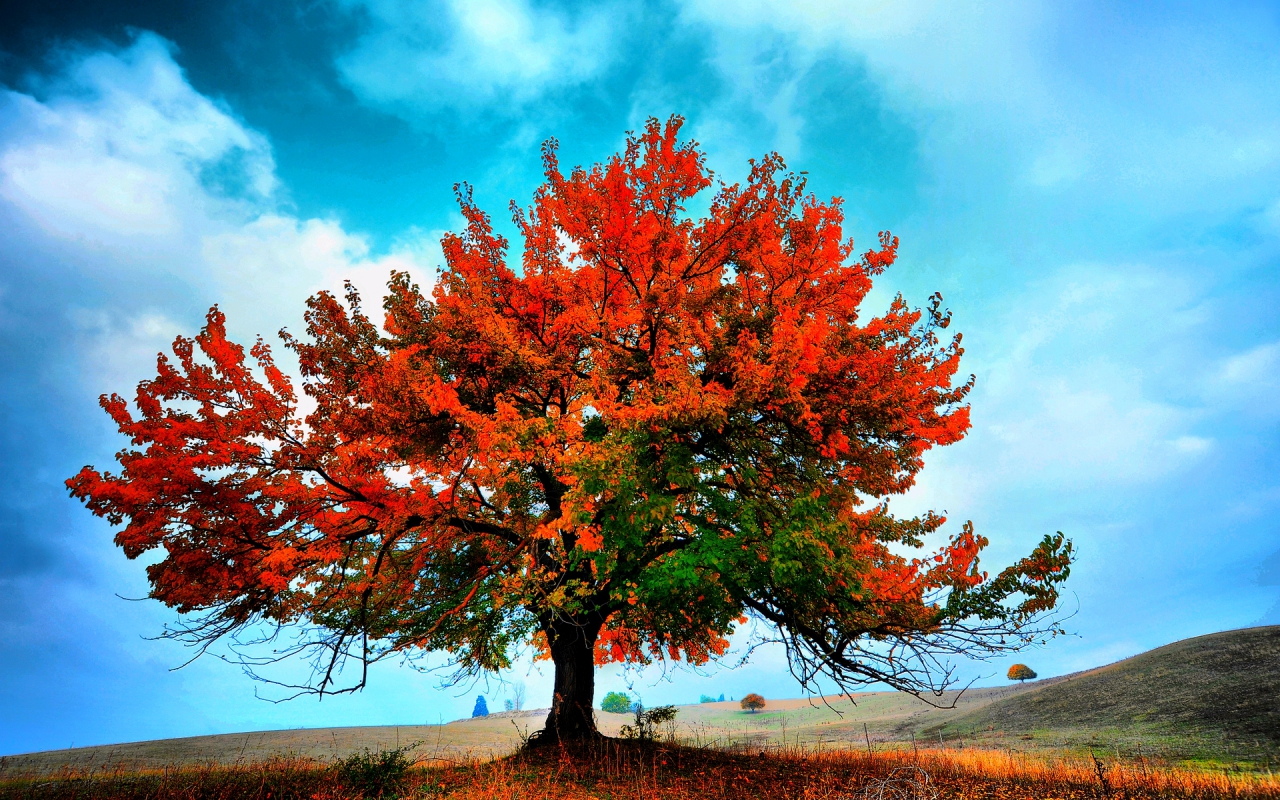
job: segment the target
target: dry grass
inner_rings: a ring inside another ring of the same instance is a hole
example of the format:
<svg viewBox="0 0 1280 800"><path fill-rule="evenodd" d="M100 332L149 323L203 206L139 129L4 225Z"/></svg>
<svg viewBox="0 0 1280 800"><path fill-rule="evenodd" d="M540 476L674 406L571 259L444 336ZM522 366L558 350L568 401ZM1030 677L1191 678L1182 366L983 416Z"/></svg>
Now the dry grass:
<svg viewBox="0 0 1280 800"><path fill-rule="evenodd" d="M668 745L642 745L612 740L581 750L547 748L486 762L422 764L408 772L395 795L407 798L450 798L454 800L703 800L928 800L944 798L1257 798L1280 800L1280 781L1267 774L1156 767L1140 762L1091 761L1039 757L974 749L895 749L876 752L841 750L810 751L798 746L767 752L735 752ZM228 800L232 798L338 800L365 796L330 765L307 759L277 759L255 764L127 771L107 769L51 775L11 776L0 781L0 798L106 798L124 800Z"/></svg>

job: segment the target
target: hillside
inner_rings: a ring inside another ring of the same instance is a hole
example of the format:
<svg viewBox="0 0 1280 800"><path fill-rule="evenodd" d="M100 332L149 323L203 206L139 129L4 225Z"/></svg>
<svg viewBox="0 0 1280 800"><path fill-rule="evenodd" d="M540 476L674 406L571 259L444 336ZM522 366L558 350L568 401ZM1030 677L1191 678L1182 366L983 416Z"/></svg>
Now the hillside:
<svg viewBox="0 0 1280 800"><path fill-rule="evenodd" d="M1279 626L1232 631L1181 641L1105 667L1026 684L971 690L943 700L956 708L940 710L910 696L892 692L864 693L852 698L770 700L763 712L747 714L732 702L680 706L676 734L690 744L750 749L799 744L814 748L854 748L919 745L978 745L1016 750L1074 750L1178 760L1195 759L1280 764L1280 630ZM275 755L299 755L328 760L367 748L377 750L421 742L416 752L419 758L456 761L510 754L523 736L540 727L547 713L544 709L434 725L285 730L215 735L33 753L0 758L0 773L112 764L156 767L170 764L212 762L225 764L256 761ZM614 736L628 717L598 712L601 731Z"/></svg>
<svg viewBox="0 0 1280 800"><path fill-rule="evenodd" d="M1175 758L1231 758L1280 762L1280 625L1224 632L1183 640L1104 667L1069 676L981 707L931 728L927 731L976 736L981 741L1013 738L1020 744L1035 742L1043 746L1081 749L1094 746L1113 752L1117 746L1125 753L1163 754Z"/></svg>
<svg viewBox="0 0 1280 800"><path fill-rule="evenodd" d="M275 755L294 755L329 760L363 750L389 749L420 742L414 753L421 759L455 761L506 755L518 748L521 736L540 728L547 714L547 709L493 714L483 718L459 720L442 725L390 726L302 729L222 734L67 749L0 757L0 772L55 771L64 767L87 768L106 764L153 768L173 764L208 763L232 764L259 761ZM953 709L936 709L910 696L892 692L865 693L855 696L856 705L845 698L829 698L830 706L822 698L769 700L766 710L752 714L743 711L733 702L679 706L677 735L687 742L711 746L763 748L786 744L840 748L864 748L867 738L878 746L890 741L907 740L909 729L941 724L995 701L1026 691L1031 687L1013 686L964 692ZM601 732L615 736L630 717L597 711Z"/></svg>

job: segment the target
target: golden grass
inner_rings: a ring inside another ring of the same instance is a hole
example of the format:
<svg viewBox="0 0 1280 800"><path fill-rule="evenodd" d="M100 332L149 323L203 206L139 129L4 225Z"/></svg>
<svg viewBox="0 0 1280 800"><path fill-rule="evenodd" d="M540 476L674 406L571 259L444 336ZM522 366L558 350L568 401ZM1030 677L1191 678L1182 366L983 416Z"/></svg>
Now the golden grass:
<svg viewBox="0 0 1280 800"><path fill-rule="evenodd" d="M447 797L456 800L713 800L905 800L909 798L1118 798L1227 798L1280 800L1280 781L1268 774L1155 767L1145 763L1052 758L977 749L890 749L877 752L842 750L808 751L798 746L761 753L609 741L579 749L546 748L491 761L466 763L438 761L409 770L397 794L407 798ZM211 765L169 769L70 771L57 775L9 776L0 780L0 798L105 798L124 800L226 800L233 798L339 800L361 797L330 765L310 759L277 759L231 767Z"/></svg>

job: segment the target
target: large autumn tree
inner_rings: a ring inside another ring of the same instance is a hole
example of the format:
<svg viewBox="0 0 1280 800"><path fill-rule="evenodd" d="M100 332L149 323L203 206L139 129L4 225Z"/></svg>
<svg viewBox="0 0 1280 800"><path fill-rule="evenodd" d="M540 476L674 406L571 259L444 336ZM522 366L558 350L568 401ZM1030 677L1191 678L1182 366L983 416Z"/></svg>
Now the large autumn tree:
<svg viewBox="0 0 1280 800"><path fill-rule="evenodd" d="M702 153L673 120L653 122L604 165L562 173L553 141L543 148L545 179L528 209L511 209L523 244L518 261L464 186L457 193L467 228L442 240L445 264L429 296L402 273L392 277L381 321L365 314L355 293L315 295L306 304L306 337L281 336L300 362L304 400L261 339L247 351L226 337L223 314L215 308L195 338L180 337L130 403L114 393L101 401L130 443L115 474L86 467L68 482L72 494L120 529L115 539L131 559L163 548L148 569L152 596L188 616L179 633L201 645L249 631L301 631L281 652L307 651L317 669L311 688L324 692L360 687L370 663L394 655L446 650L463 673L501 670L530 642L554 662L554 694L544 739L593 736L593 673L599 663L660 658L702 663L723 654L733 628L754 617L783 642L802 681L825 674L847 689L876 680L915 693L947 685L949 655L996 653L1025 643L1054 604L1071 562L1071 545L1057 534L993 578L977 566L985 540L966 525L921 558L908 557L945 523L941 515L894 518L884 500L911 487L928 449L957 442L969 428L968 383L955 381L962 350L936 295L922 311L896 298L880 316L859 315L873 279L894 262L898 241L886 233L860 257L842 231L841 203L816 200L775 154L753 163L746 184L716 187L705 218L690 218L685 205L713 184ZM359 677L350 685L335 683L354 659Z"/></svg>

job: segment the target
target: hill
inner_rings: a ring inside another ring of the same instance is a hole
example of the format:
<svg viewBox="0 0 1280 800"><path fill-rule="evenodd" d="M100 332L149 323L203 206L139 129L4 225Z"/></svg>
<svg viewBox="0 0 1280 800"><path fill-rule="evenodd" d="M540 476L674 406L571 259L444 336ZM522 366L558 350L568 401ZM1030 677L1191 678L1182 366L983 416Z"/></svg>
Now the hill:
<svg viewBox="0 0 1280 800"><path fill-rule="evenodd" d="M887 745L977 745L1016 750L1095 751L1130 756L1280 764L1280 630L1280 626L1231 631L1181 641L1111 665L1071 675L1010 686L971 690L941 699L955 708L936 708L910 696L892 692L862 693L851 698L771 699L763 711L752 714L729 702L680 706L676 734L690 744L753 750L781 746L882 749ZM259 761L273 755L297 755L329 760L365 749L385 749L421 742L415 753L421 758L454 761L510 754L523 736L541 726L546 709L434 725L285 730L204 736L44 752L0 758L0 774L110 764L150 767L187 763ZM601 731L614 736L629 717L598 712Z"/></svg>
<svg viewBox="0 0 1280 800"><path fill-rule="evenodd" d="M929 733L941 731L985 741L1014 738L1019 743L1037 742L1041 746L1074 749L1096 748L1179 758L1280 762L1280 625L1224 632L1183 640L1116 663L1047 682L928 728Z"/></svg>

